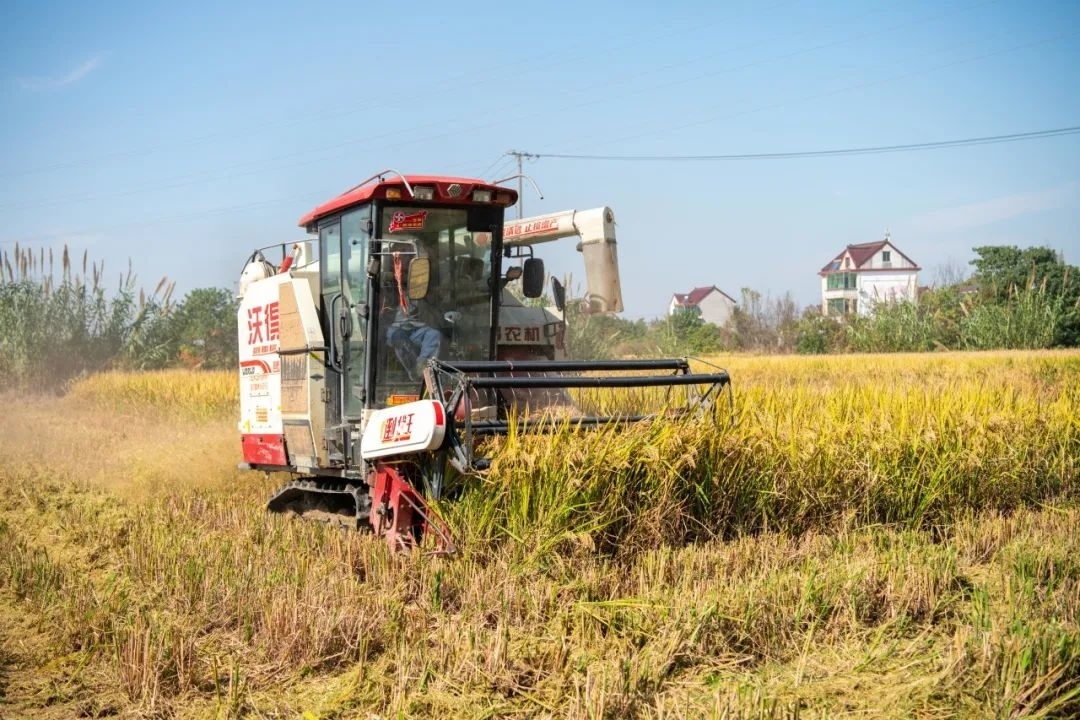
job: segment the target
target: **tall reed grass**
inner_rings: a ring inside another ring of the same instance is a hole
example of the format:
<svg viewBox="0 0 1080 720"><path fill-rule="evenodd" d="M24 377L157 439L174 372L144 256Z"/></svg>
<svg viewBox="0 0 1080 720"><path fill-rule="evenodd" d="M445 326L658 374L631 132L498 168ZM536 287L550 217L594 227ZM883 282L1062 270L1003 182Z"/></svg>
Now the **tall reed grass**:
<svg viewBox="0 0 1080 720"><path fill-rule="evenodd" d="M85 252L79 265L65 245L56 263L52 249L36 251L17 245L10 252L0 252L0 370L12 386L40 390L61 391L72 378L120 365L140 367L163 365L168 359L165 355L164 321L170 308L173 285L163 278L150 295L137 288L132 268L121 274L114 292L106 286L104 263L91 262Z"/></svg>

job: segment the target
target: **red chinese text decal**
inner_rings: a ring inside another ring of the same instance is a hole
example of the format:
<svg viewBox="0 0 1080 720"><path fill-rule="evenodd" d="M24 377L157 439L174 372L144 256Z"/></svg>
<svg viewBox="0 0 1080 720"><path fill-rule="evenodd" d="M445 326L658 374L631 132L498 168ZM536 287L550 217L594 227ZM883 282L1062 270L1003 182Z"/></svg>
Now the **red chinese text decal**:
<svg viewBox="0 0 1080 720"><path fill-rule="evenodd" d="M407 441L411 439L411 428L413 421L414 413L407 413L388 418L383 420L381 430L381 439L382 443L391 443Z"/></svg>
<svg viewBox="0 0 1080 720"><path fill-rule="evenodd" d="M275 301L265 305L248 308L248 345L253 345L278 341L280 329L279 303Z"/></svg>
<svg viewBox="0 0 1080 720"><path fill-rule="evenodd" d="M558 218L549 218L525 223L515 223L506 225L504 233L504 239L527 236L549 232L558 229L559 223Z"/></svg>
<svg viewBox="0 0 1080 720"><path fill-rule="evenodd" d="M411 213L406 213L403 211L397 211L392 214L388 230L391 233L408 230L418 230L424 228L428 212L424 210Z"/></svg>

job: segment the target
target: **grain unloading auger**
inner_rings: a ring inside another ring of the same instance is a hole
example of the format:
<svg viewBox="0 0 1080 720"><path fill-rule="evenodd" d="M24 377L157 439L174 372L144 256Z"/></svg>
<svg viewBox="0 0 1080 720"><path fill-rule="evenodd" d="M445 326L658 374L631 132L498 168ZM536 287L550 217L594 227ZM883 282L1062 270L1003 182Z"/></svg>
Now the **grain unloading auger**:
<svg viewBox="0 0 1080 720"><path fill-rule="evenodd" d="M299 223L316 237L281 248L281 263L272 264L261 249L251 255L240 280L239 334L243 467L293 476L271 499L268 508L370 528L396 548L415 546L430 532L443 552L453 550L452 535L427 502L445 498L449 475L483 472L489 461L479 453L485 437L516 431L543 431L561 427L596 427L689 413L710 417L708 409L730 381L725 371L694 373L687 360L576 361L564 359L562 301L555 310L523 307L506 288L520 278L522 295L533 299L542 295L544 270L530 243L578 234L587 272L589 305L596 313L621 310L613 216L609 208L556 214L504 224L504 209L517 201L514 190L466 177L407 176L387 170L312 210Z"/></svg>

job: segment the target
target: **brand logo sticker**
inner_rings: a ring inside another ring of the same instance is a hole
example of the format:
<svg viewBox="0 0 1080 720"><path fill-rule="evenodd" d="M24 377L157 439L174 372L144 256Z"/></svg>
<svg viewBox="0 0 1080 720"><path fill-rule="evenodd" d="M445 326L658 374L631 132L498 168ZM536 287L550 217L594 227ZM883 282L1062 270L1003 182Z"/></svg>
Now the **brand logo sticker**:
<svg viewBox="0 0 1080 720"><path fill-rule="evenodd" d="M409 230L419 230L424 228L428 212L425 210L412 213L407 213L403 211L397 211L392 214L388 230L391 233Z"/></svg>

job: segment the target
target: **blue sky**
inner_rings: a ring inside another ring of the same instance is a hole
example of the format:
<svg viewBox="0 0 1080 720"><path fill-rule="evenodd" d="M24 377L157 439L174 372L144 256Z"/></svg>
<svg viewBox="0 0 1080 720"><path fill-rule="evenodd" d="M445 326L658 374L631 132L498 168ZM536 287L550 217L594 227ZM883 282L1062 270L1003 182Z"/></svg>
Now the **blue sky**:
<svg viewBox="0 0 1080 720"><path fill-rule="evenodd" d="M762 0L757 2L452 3L4 3L0 18L0 251L23 245L84 250L118 276L129 260L147 287L166 274L182 292L201 286L234 287L243 260L253 247L303 237L295 223L309 208L382 169L501 178L513 172L504 152L659 155L777 152L946 140L1080 125L1080 3L976 0L887 2ZM812 304L819 294L818 269L847 244L878 240L888 228L896 245L925 268L920 281L930 284L942 266L966 267L973 246L988 244L1049 245L1080 265L1080 134L1051 139L914 153L756 162L601 162L543 158L526 165L545 196L525 195L526 215L607 204L616 210L627 317L662 315L672 293L712 283L736 297L742 286ZM583 282L573 243L541 248L549 270Z"/></svg>

